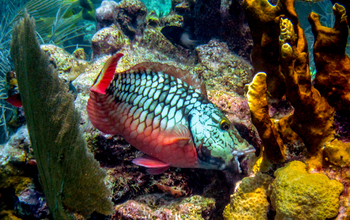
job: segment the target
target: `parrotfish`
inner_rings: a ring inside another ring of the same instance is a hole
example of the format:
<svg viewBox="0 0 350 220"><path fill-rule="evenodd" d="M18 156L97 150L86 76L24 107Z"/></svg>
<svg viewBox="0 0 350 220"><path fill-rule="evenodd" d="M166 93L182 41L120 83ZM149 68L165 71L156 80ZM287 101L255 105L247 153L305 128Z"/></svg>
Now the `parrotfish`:
<svg viewBox="0 0 350 220"><path fill-rule="evenodd" d="M167 64L148 62L140 63L125 71L115 74L116 67L119 60L123 55L119 53L110 58L105 64L90 90L90 96L87 107L89 119L96 128L107 134L120 135L130 144L147 155L134 159L132 163L149 168L146 171L151 174L160 174L170 167L216 169L220 170L229 169L235 172L241 172L239 159L256 150L241 137L236 129L225 116L207 97L204 82L186 71Z"/></svg>

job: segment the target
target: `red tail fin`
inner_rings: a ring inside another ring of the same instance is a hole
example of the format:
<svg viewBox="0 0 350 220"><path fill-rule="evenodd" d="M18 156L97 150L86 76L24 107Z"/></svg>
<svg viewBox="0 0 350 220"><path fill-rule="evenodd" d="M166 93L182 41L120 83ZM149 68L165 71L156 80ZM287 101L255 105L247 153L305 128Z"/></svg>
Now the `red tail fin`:
<svg viewBox="0 0 350 220"><path fill-rule="evenodd" d="M96 79L95 80L93 85L90 90L101 94L106 94L105 90L107 89L114 76L117 64L119 60L123 55L122 53L118 53L108 59L103 68Z"/></svg>

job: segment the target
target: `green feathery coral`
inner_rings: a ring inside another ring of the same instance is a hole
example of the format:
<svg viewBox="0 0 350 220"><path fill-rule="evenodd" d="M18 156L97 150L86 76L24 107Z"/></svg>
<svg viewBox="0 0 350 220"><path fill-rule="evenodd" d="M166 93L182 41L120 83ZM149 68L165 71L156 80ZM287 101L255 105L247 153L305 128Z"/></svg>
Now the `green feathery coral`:
<svg viewBox="0 0 350 220"><path fill-rule="evenodd" d="M74 106L73 98L64 84L58 77L57 72L53 71L48 62L48 57L40 49L36 36L34 20L27 14L14 26L11 49L18 78L19 88L27 121L27 125L35 157L37 161L41 184L54 219L74 219L73 211L88 217L94 211L104 214L111 214L112 204L108 197L111 193L104 184L105 172L100 168L98 163L87 150L85 140L79 129L79 115Z"/></svg>

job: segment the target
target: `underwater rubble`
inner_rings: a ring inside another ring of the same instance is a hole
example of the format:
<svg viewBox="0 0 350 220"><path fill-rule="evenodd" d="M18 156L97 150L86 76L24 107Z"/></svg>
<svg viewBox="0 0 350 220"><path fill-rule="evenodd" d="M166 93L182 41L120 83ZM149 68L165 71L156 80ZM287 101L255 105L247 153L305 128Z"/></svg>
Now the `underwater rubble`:
<svg viewBox="0 0 350 220"><path fill-rule="evenodd" d="M209 0L172 0L170 13L165 15L148 9L141 0L123 0L119 2L104 0L95 12L97 29L91 40L91 56L86 55L83 49L79 48L71 54L62 48L52 44L44 44L39 47L48 55L50 68L54 68L60 79L68 85L66 89L73 93L75 109L80 113L79 128L86 142L86 146L100 166L106 176L103 181L111 194L109 198L113 205L113 214L93 212L87 214L71 209L75 219L215 219L280 220L285 219L302 220L315 219L323 220L330 219L343 220L350 219L350 119L347 114L350 103L348 74L350 70L350 59L345 52L348 38L348 23L345 8L337 3L332 7L336 20L333 28L322 26L318 14L313 12L308 17L315 39L313 47L314 63L317 71L315 79L311 80L308 44L294 7L294 0L279 0L272 6L268 0L219 1ZM237 174L226 171L178 168L172 167L160 175L149 175L144 168L131 163L133 159L143 155L120 136L106 135L92 126L86 111L91 86L108 58L115 53L124 53L117 67L117 72L124 71L141 62L161 62L181 68L204 79L207 87L208 98L221 109L243 137L256 149L256 154L241 160L242 173ZM38 174L38 166L25 124L4 144L0 146L0 219L52 219L52 212L45 198ZM192 48L183 47L162 34L162 28L167 26L183 27L194 35L199 44Z"/></svg>

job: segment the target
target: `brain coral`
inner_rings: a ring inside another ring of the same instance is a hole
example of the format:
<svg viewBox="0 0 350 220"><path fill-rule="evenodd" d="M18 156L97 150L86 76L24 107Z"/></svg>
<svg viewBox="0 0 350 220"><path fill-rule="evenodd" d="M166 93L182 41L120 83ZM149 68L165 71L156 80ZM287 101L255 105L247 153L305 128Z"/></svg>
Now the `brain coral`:
<svg viewBox="0 0 350 220"><path fill-rule="evenodd" d="M276 211L276 215L275 220L289 219L298 220L314 219L315 220L323 220L337 216L339 207L339 195L343 190L343 185L335 180L330 180L326 175L317 173L309 174L306 169L306 165L299 161L294 161L279 169L275 173L276 178L272 184L271 183L272 190L270 198L273 207Z"/></svg>
<svg viewBox="0 0 350 220"><path fill-rule="evenodd" d="M269 203L267 199L267 193L268 187L272 180L272 178L265 174L258 173L255 177L247 177L243 179L235 194L231 195L231 202L226 206L224 210L223 215L225 219L234 220L238 219L251 220L267 220L267 213L269 209Z"/></svg>

